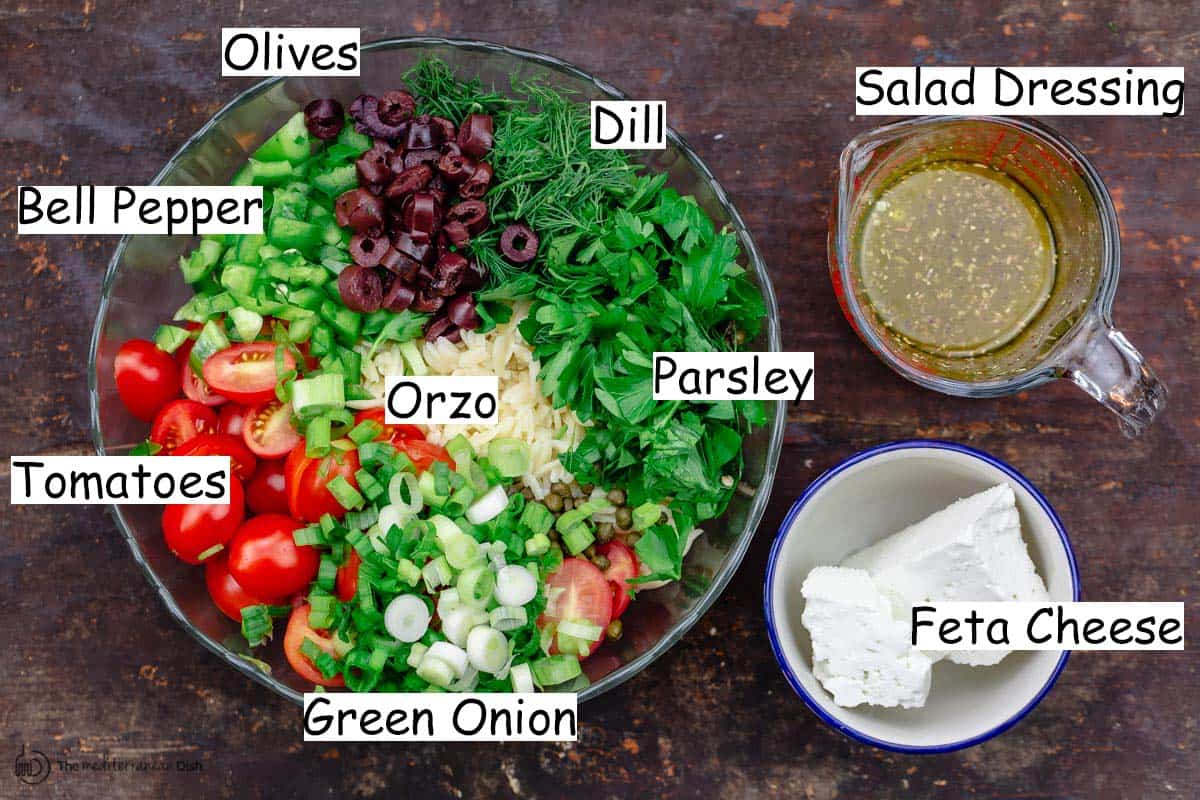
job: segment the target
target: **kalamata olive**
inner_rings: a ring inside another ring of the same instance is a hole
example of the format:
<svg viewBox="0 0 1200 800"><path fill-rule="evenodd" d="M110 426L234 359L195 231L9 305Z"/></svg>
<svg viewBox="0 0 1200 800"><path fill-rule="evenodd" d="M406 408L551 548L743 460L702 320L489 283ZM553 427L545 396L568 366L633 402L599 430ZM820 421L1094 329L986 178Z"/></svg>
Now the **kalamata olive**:
<svg viewBox="0 0 1200 800"><path fill-rule="evenodd" d="M432 194L438 202L440 206L445 207L453 190L451 185L440 172L435 171L434 176L424 190Z"/></svg>
<svg viewBox="0 0 1200 800"><path fill-rule="evenodd" d="M344 127L344 109L340 102L331 98L315 99L304 107L304 117L305 125L310 134L321 140L328 140L336 138Z"/></svg>
<svg viewBox="0 0 1200 800"><path fill-rule="evenodd" d="M372 184L380 184L387 180L391 177L391 173L387 165L390 154L390 148L386 151L381 148L373 148L364 153L355 162L356 171L361 182Z"/></svg>
<svg viewBox="0 0 1200 800"><path fill-rule="evenodd" d="M475 162L470 158L460 154L447 153L442 155L437 164L439 172L449 183L457 185L466 181L475 172Z"/></svg>
<svg viewBox="0 0 1200 800"><path fill-rule="evenodd" d="M403 161L403 167L405 170L421 164L427 164L431 169L435 167L440 158L440 154L437 149L431 148L406 150Z"/></svg>
<svg viewBox="0 0 1200 800"><path fill-rule="evenodd" d="M358 96L350 106L350 114L355 121L355 127L359 132L367 134L377 139L394 140L398 138L405 132L403 123L395 125L389 125L379 117L379 99L372 95L363 94Z"/></svg>
<svg viewBox="0 0 1200 800"><path fill-rule="evenodd" d="M439 144L446 142L454 142L457 137L457 128L451 120L437 116L432 116L431 121L441 129L442 140Z"/></svg>
<svg viewBox="0 0 1200 800"><path fill-rule="evenodd" d="M445 138L443 128L428 115L420 115L412 120L409 124L405 145L408 150L436 148L440 146Z"/></svg>
<svg viewBox="0 0 1200 800"><path fill-rule="evenodd" d="M448 297L457 293L469 268L469 262L463 255L456 253L448 253L438 260L434 268L434 279L429 288L438 295Z"/></svg>
<svg viewBox="0 0 1200 800"><path fill-rule="evenodd" d="M411 307L416 311L424 313L436 313L444 304L445 298L424 290L419 290Z"/></svg>
<svg viewBox="0 0 1200 800"><path fill-rule="evenodd" d="M447 337L456 327L452 321L446 317L440 317L430 323L426 330L425 336L426 342L433 342L442 337Z"/></svg>
<svg viewBox="0 0 1200 800"><path fill-rule="evenodd" d="M425 264L421 264L415 277L414 282L417 286L426 287L433 282L435 275L432 266Z"/></svg>
<svg viewBox="0 0 1200 800"><path fill-rule="evenodd" d="M356 264L367 267L377 266L387 251L391 249L388 238L384 234L371 231L357 234L352 237L349 246L349 253Z"/></svg>
<svg viewBox="0 0 1200 800"><path fill-rule="evenodd" d="M384 93L379 99L377 112L380 120L386 124L395 126L411 120L415 112L416 102L412 95L407 92L398 90L392 90Z"/></svg>
<svg viewBox="0 0 1200 800"><path fill-rule="evenodd" d="M429 240L420 240L407 231L393 231L391 239L393 247L401 253L421 263L426 264L431 262L435 254L434 248Z"/></svg>
<svg viewBox="0 0 1200 800"><path fill-rule="evenodd" d="M394 313L398 313L407 309L413 302L417 293L400 279L395 279L385 294L382 301L382 308Z"/></svg>
<svg viewBox="0 0 1200 800"><path fill-rule="evenodd" d="M379 275L371 268L355 265L344 267L338 278L338 286L339 294L345 306L352 311L368 313L378 310L381 306L383 295L382 284Z"/></svg>
<svg viewBox="0 0 1200 800"><path fill-rule="evenodd" d="M442 231L448 243L456 248L460 250L468 245L470 241L470 235L468 230L464 224L458 220L449 220L443 226Z"/></svg>
<svg viewBox="0 0 1200 800"><path fill-rule="evenodd" d="M335 203L336 222L343 227L350 227L360 234L379 227L383 223L384 208L381 199L363 188L349 190L338 197Z"/></svg>
<svg viewBox="0 0 1200 800"><path fill-rule="evenodd" d="M464 153L476 159L483 157L491 148L493 143L493 120L490 115L475 113L467 116L459 130L457 142Z"/></svg>
<svg viewBox="0 0 1200 800"><path fill-rule="evenodd" d="M446 306L446 316L458 327L469 330L473 330L479 327L482 321L477 312L474 298L470 293L464 292L454 297Z"/></svg>
<svg viewBox="0 0 1200 800"><path fill-rule="evenodd" d="M493 172L491 165L486 162L479 162L471 175L459 188L459 195L465 199L479 199L485 195L491 183Z"/></svg>
<svg viewBox="0 0 1200 800"><path fill-rule="evenodd" d="M461 287L461 289L468 291L473 291L477 289L482 288L486 281L487 275L486 267L480 263L477 259L470 259L468 271L465 273Z"/></svg>
<svg viewBox="0 0 1200 800"><path fill-rule="evenodd" d="M523 264L533 260L536 256L539 243L539 239L532 229L522 223L515 223L508 226L501 235L500 242L500 251L506 259L515 264Z"/></svg>
<svg viewBox="0 0 1200 800"><path fill-rule="evenodd" d="M440 146L439 151L443 156L449 154L458 155L462 155L462 148L454 141L446 141Z"/></svg>
<svg viewBox="0 0 1200 800"><path fill-rule="evenodd" d="M388 201L399 204L408 195L421 190L428 184L434 173L431 167L427 164L422 163L400 172L387 188L384 195Z"/></svg>
<svg viewBox="0 0 1200 800"><path fill-rule="evenodd" d="M485 202L478 200L466 200L451 207L447 215L448 220L461 222L467 229L470 235L477 236L487 229L489 222L488 208Z"/></svg>
<svg viewBox="0 0 1200 800"><path fill-rule="evenodd" d="M389 248L381 258L379 265L387 271L396 275L399 280L410 281L416 277L421 267L420 263L409 256L393 248Z"/></svg>
<svg viewBox="0 0 1200 800"><path fill-rule="evenodd" d="M441 208L432 194L425 192L418 192L411 195L404 201L401 211L401 226L410 233L414 240L431 242L440 226L442 213Z"/></svg>

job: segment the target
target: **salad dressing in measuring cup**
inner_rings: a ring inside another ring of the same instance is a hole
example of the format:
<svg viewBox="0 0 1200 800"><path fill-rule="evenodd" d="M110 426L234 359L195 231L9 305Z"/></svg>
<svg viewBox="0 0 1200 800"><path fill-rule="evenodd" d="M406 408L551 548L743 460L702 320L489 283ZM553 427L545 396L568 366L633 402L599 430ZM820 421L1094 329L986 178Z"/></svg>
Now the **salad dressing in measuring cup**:
<svg viewBox="0 0 1200 800"><path fill-rule="evenodd" d="M1051 226L1033 196L1007 175L986 165L963 161L941 161L903 175L883 191L865 215L859 232L857 258L866 300L887 327L922 351L954 357L979 356L1009 343L1021 333L1048 301L1054 284L1056 254Z"/></svg>
<svg viewBox="0 0 1200 800"><path fill-rule="evenodd" d="M1166 391L1135 348L1112 326L1111 310L1120 264L1118 225L1110 196L1099 176L1079 151L1047 127L1027 120L993 117L926 117L889 125L855 138L842 152L836 208L831 216L829 247L831 275L841 308L861 338L893 369L921 386L960 396L989 397L1014 393L1057 378L1067 378L1119 415L1125 434L1139 435L1165 403Z"/></svg>

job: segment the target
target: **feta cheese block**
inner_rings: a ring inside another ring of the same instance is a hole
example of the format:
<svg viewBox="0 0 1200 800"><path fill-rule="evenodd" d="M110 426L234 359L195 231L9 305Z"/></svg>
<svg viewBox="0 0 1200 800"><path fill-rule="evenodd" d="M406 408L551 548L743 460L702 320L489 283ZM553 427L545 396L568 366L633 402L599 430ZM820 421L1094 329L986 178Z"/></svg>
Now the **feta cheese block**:
<svg viewBox="0 0 1200 800"><path fill-rule="evenodd" d="M1047 601L1047 591L1033 564L1021 534L1020 518L1011 486L1003 484L958 501L899 532L846 558L842 566L868 571L885 594L908 603L897 611L910 617L912 604L939 601ZM947 656L952 662L979 666L999 663L1010 651L977 651L929 652L935 661Z"/></svg>
<svg viewBox="0 0 1200 800"><path fill-rule="evenodd" d="M895 616L892 604L880 591L867 571L837 567L817 567L809 573L800 591L807 602L800 621L810 633L813 650L813 673L839 706L851 707L866 703L879 706L912 708L924 706L930 687L932 661L927 655L911 646L908 622Z"/></svg>

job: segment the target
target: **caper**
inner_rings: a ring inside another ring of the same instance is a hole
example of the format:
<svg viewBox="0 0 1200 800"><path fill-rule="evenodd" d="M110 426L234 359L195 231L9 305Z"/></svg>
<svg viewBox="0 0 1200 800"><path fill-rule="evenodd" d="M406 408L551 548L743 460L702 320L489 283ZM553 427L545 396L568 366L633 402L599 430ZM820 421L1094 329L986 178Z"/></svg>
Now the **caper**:
<svg viewBox="0 0 1200 800"><path fill-rule="evenodd" d="M544 500L545 504L550 511L557 514L563 511L563 506L564 502L562 497L556 493L551 493L546 496Z"/></svg>
<svg viewBox="0 0 1200 800"><path fill-rule="evenodd" d="M606 637L610 640L615 641L621 638L623 631L623 626L621 621L618 619L613 621L606 627Z"/></svg>
<svg viewBox="0 0 1200 800"><path fill-rule="evenodd" d="M622 489L617 488L609 491L607 497L608 501L613 504L618 506L622 505L626 502L627 498L626 492Z"/></svg>
<svg viewBox="0 0 1200 800"><path fill-rule="evenodd" d="M563 511L570 511L573 509L574 505L573 499L569 497L561 498L561 506Z"/></svg>
<svg viewBox="0 0 1200 800"><path fill-rule="evenodd" d="M624 542L627 546L632 547L637 544L641 537L641 534L638 532L630 532L625 538Z"/></svg>
<svg viewBox="0 0 1200 800"><path fill-rule="evenodd" d="M580 496L584 494L584 492L578 481L575 481L570 484L570 489L573 496Z"/></svg>
<svg viewBox="0 0 1200 800"><path fill-rule="evenodd" d="M583 484L581 487L582 492L586 495L590 495L594 491L595 487L593 484Z"/></svg>
<svg viewBox="0 0 1200 800"><path fill-rule="evenodd" d="M615 518L617 526L626 530L630 529L632 525L632 511L626 506L619 506L615 513Z"/></svg>
<svg viewBox="0 0 1200 800"><path fill-rule="evenodd" d="M562 497L569 497L571 493L569 486L560 482L552 485L552 492L557 494Z"/></svg>
<svg viewBox="0 0 1200 800"><path fill-rule="evenodd" d="M535 498L531 488L524 487L521 492L522 496L527 500L531 501Z"/></svg>
<svg viewBox="0 0 1200 800"><path fill-rule="evenodd" d="M595 566L601 570L606 570L610 567L610 562L608 558L601 554L598 554L591 559Z"/></svg>
<svg viewBox="0 0 1200 800"><path fill-rule="evenodd" d="M597 554L596 548L594 544L587 547L584 551L584 556L590 560L594 560Z"/></svg>
<svg viewBox="0 0 1200 800"><path fill-rule="evenodd" d="M615 528L613 524L608 522L599 524L597 531L597 538L601 543L606 543L612 540L615 532Z"/></svg>

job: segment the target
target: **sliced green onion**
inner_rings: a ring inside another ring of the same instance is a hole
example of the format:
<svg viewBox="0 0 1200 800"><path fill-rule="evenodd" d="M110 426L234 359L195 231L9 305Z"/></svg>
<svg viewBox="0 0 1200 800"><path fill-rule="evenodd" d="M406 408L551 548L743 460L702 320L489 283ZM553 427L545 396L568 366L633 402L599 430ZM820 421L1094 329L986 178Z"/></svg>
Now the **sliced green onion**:
<svg viewBox="0 0 1200 800"><path fill-rule="evenodd" d="M431 617L430 611L424 600L414 594L402 594L391 600L384 613L384 625L389 634L399 641L409 643L416 642L424 636L428 628Z"/></svg>
<svg viewBox="0 0 1200 800"><path fill-rule="evenodd" d="M310 421L305 431L305 455L309 458L320 458L325 456L329 453L331 445L331 422L328 416L318 416Z"/></svg>
<svg viewBox="0 0 1200 800"><path fill-rule="evenodd" d="M418 642L412 644L409 655L406 661L407 665L415 670L419 665L428 651L428 647L422 643Z"/></svg>
<svg viewBox="0 0 1200 800"><path fill-rule="evenodd" d="M344 386L346 381L342 375L325 373L314 377L296 380L292 387L292 404L294 412L304 420L332 410L345 408Z"/></svg>
<svg viewBox="0 0 1200 800"><path fill-rule="evenodd" d="M335 585L337 573L339 566L330 555L326 554L321 557L316 581L318 586L322 589L328 592L332 592Z"/></svg>
<svg viewBox="0 0 1200 800"><path fill-rule="evenodd" d="M497 574L495 595L498 603L508 606L523 606L533 600L537 593L537 580L529 571L522 566L513 564L502 567Z"/></svg>
<svg viewBox="0 0 1200 800"><path fill-rule="evenodd" d="M599 640L603 634L603 627L580 620L575 621L565 620L558 623L558 632L560 636L565 635L570 636L590 642L595 642Z"/></svg>
<svg viewBox="0 0 1200 800"><path fill-rule="evenodd" d="M466 569L459 575L456 585L461 602L472 607L481 609L485 608L492 597L496 587L495 575L487 565L478 565Z"/></svg>
<svg viewBox="0 0 1200 800"><path fill-rule="evenodd" d="M444 661L426 653L415 670L418 676L432 685L444 688L449 686L454 681L454 673L452 667Z"/></svg>
<svg viewBox="0 0 1200 800"><path fill-rule="evenodd" d="M461 467L461 462L473 459L475 455L474 449L467 438L463 434L458 434L445 444L445 449L455 463Z"/></svg>
<svg viewBox="0 0 1200 800"><path fill-rule="evenodd" d="M521 693L531 693L535 691L533 675L531 668L529 664L519 664L513 666L510 672L510 679L514 692Z"/></svg>
<svg viewBox="0 0 1200 800"><path fill-rule="evenodd" d="M416 586L422 575L421 571L410 559L399 559L397 563L396 573L399 581L411 587Z"/></svg>
<svg viewBox="0 0 1200 800"><path fill-rule="evenodd" d="M348 434L349 438L354 441L356 445L362 445L373 440L383 432L383 427L378 423L371 419L366 419L354 427Z"/></svg>
<svg viewBox="0 0 1200 800"><path fill-rule="evenodd" d="M242 634L251 647L257 647L273 634L273 622L268 606L259 604L245 607L241 610L242 621L241 628Z"/></svg>
<svg viewBox="0 0 1200 800"><path fill-rule="evenodd" d="M582 673L580 662L576 657L569 655L557 655L546 657L533 662L529 665L532 671L533 676L540 686L553 686L561 684L573 679Z"/></svg>
<svg viewBox="0 0 1200 800"><path fill-rule="evenodd" d="M595 538L593 534L585 524L581 523L566 531L561 533L562 541L571 555L577 555L591 545Z"/></svg>
<svg viewBox="0 0 1200 800"><path fill-rule="evenodd" d="M351 510L361 508L365 502L364 498L341 474L327 484L327 489L344 509Z"/></svg>
<svg viewBox="0 0 1200 800"><path fill-rule="evenodd" d="M453 578L453 572L445 556L440 556L427 563L421 571L426 587L430 591L446 585L450 584Z"/></svg>
<svg viewBox="0 0 1200 800"><path fill-rule="evenodd" d="M442 632L450 642L463 647L471 630L478 626L487 624L489 618L487 613L469 606L464 605L453 608L442 620Z"/></svg>
<svg viewBox="0 0 1200 800"><path fill-rule="evenodd" d="M372 474L365 469L360 469L354 474L360 491L369 501L374 502L380 498L385 492L385 488L376 480Z"/></svg>
<svg viewBox="0 0 1200 800"><path fill-rule="evenodd" d="M493 628L481 625L473 629L468 636L466 650L470 665L482 672L493 674L501 670L507 662L508 656L508 641L501 632Z"/></svg>
<svg viewBox="0 0 1200 800"><path fill-rule="evenodd" d="M448 498L448 494L442 494L437 491L436 480L432 470L427 470L420 475L418 479L418 484L424 503L435 508L439 508L444 505Z"/></svg>
<svg viewBox="0 0 1200 800"><path fill-rule="evenodd" d="M293 533L293 539L296 545L301 546L306 546L323 545L329 543L323 531L317 526L306 526L306 527L298 529Z"/></svg>
<svg viewBox="0 0 1200 800"><path fill-rule="evenodd" d="M420 512L423 506L423 495L418 479L412 473L402 472L392 477L388 485L388 499L391 504L398 507L411 516Z"/></svg>
<svg viewBox="0 0 1200 800"><path fill-rule="evenodd" d="M548 534L554 523L553 515L545 505L531 502L527 503L520 518L519 523L529 529L535 536Z"/></svg>
<svg viewBox="0 0 1200 800"><path fill-rule="evenodd" d="M455 538L451 539L445 546L445 557L449 564L456 569L465 569L476 563L480 558L479 543L473 538L465 534L461 534Z"/></svg>
<svg viewBox="0 0 1200 800"><path fill-rule="evenodd" d="M465 535L463 531L459 526L446 516L441 514L437 514L429 518L429 522L433 525L439 543L445 550L451 541Z"/></svg>
<svg viewBox="0 0 1200 800"><path fill-rule="evenodd" d="M528 614L523 606L498 606L489 613L489 622L492 627L500 631L512 630L526 625L528 621Z"/></svg>
<svg viewBox="0 0 1200 800"><path fill-rule="evenodd" d="M496 485L466 510L465 516L469 522L478 526L494 519L504 512L508 504L509 498L502 486ZM470 487L464 487L460 492L468 489Z"/></svg>
<svg viewBox="0 0 1200 800"><path fill-rule="evenodd" d="M408 373L412 375L423 376L429 373L428 368L422 356L415 340L411 340L399 344L399 350L408 368Z"/></svg>
<svg viewBox="0 0 1200 800"><path fill-rule="evenodd" d="M229 348L231 344L221 324L211 319L205 322L189 355L189 361L193 370L197 375L201 375L204 362L211 356L217 352Z"/></svg>
<svg viewBox="0 0 1200 800"><path fill-rule="evenodd" d="M223 550L225 545L221 544L216 544L200 553L197 558L200 562L205 561Z"/></svg>
<svg viewBox="0 0 1200 800"><path fill-rule="evenodd" d="M325 629L331 627L334 622L334 613L337 606L337 600L334 596L329 594L312 592L309 596L310 609L308 623L310 628L317 629Z"/></svg>
<svg viewBox="0 0 1200 800"><path fill-rule="evenodd" d="M540 556L545 554L549 550L551 543L547 534L543 533L538 533L525 542L525 551L527 556Z"/></svg>
<svg viewBox="0 0 1200 800"><path fill-rule="evenodd" d="M457 678L461 678L465 675L469 665L468 655L463 648L450 642L440 641L432 644L426 658L434 658L443 661L449 665Z"/></svg>
<svg viewBox="0 0 1200 800"><path fill-rule="evenodd" d="M501 437L492 440L488 445L488 460L503 477L518 477L525 474L529 468L529 451L526 443L514 438Z"/></svg>

